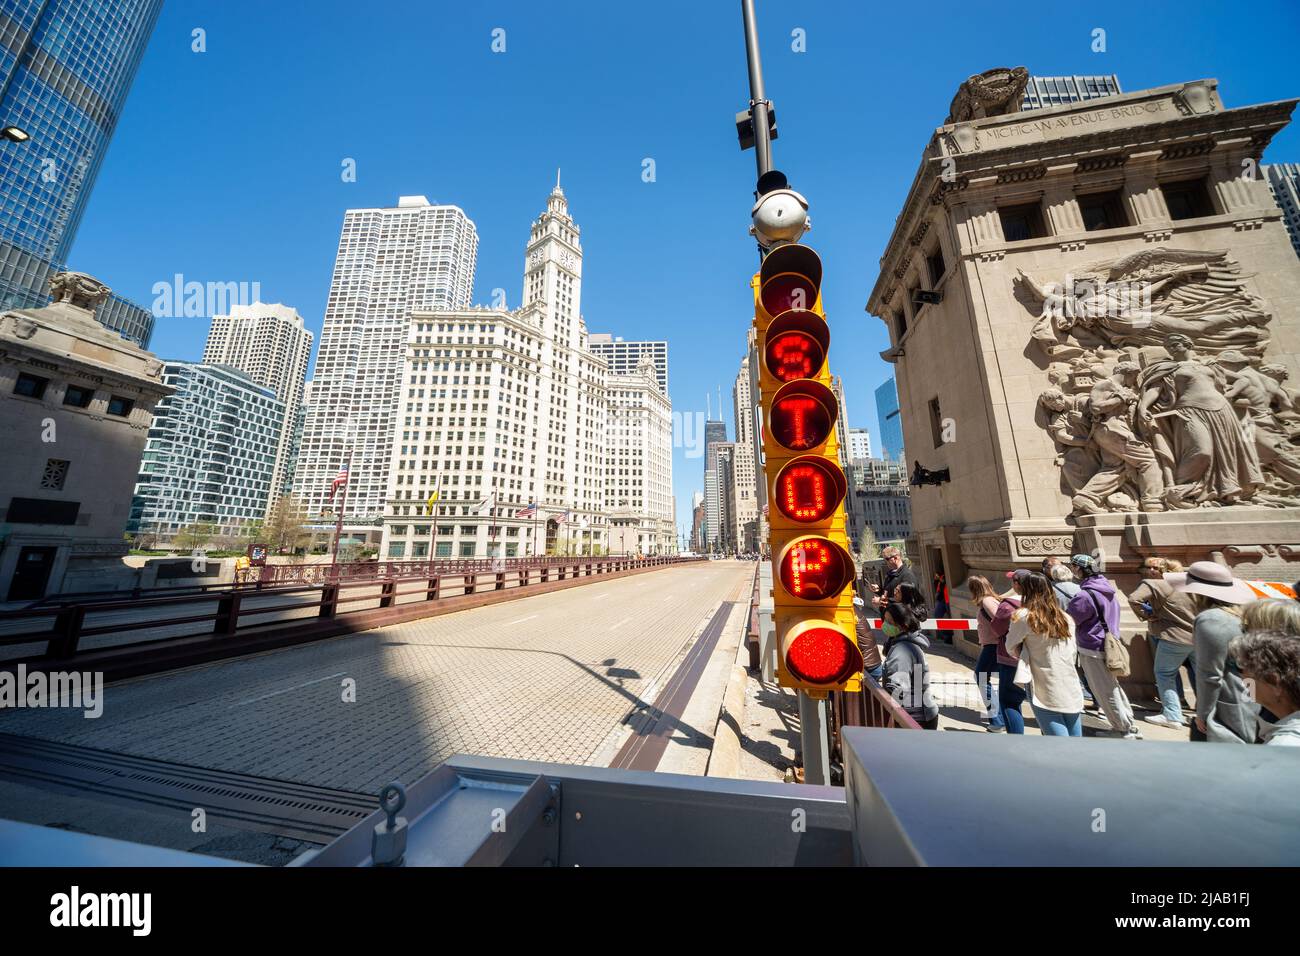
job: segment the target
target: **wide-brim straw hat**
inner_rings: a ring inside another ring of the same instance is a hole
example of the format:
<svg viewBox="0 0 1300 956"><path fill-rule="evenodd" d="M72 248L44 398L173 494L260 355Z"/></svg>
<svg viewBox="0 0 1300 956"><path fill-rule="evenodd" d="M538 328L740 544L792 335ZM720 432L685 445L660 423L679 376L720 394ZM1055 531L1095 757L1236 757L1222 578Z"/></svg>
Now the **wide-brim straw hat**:
<svg viewBox="0 0 1300 956"><path fill-rule="evenodd" d="M1243 581L1232 576L1230 569L1211 561L1202 561L1191 564L1187 571L1166 573L1162 576L1175 590L1206 596L1229 604L1245 604L1257 599L1258 595Z"/></svg>

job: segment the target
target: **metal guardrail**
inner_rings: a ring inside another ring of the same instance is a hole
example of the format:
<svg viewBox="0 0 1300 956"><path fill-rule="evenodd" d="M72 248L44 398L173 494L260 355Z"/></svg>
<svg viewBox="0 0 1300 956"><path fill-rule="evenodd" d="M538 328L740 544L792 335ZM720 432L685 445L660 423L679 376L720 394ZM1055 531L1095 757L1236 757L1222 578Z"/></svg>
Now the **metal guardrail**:
<svg viewBox="0 0 1300 956"><path fill-rule="evenodd" d="M280 564L249 568L237 573L237 583L243 586L265 587L280 584L320 584L337 581L376 581L504 572L585 565L600 565L612 562L631 562L641 566L700 560L696 558L680 558L672 556L637 557L630 555L609 555L605 556L554 556L499 558L451 558L416 561L355 562L335 565L326 563Z"/></svg>
<svg viewBox="0 0 1300 956"><path fill-rule="evenodd" d="M582 557L520 561L509 567L490 561L414 564L404 561L371 575L313 583L270 585L255 583L221 591L150 596L146 590L140 598L84 602L0 612L0 647L45 643L45 660L67 661L77 655L82 638L110 634L155 633L136 642L115 644L113 650L192 639L199 633L191 629L184 634L161 638L155 634L160 628L208 624L210 636L229 637L244 629L294 621L267 622L264 616L291 611L316 611L307 618L332 619L350 614L518 588L702 560L695 558ZM159 613L141 620L87 624L90 616L154 609ZM6 627L14 622L49 622L45 629L13 631ZM246 603L268 597L286 599L269 603ZM17 665L24 659L4 660L3 666ZM348 608L365 602L373 606ZM414 601L399 600L416 594ZM168 617L168 610L182 612Z"/></svg>

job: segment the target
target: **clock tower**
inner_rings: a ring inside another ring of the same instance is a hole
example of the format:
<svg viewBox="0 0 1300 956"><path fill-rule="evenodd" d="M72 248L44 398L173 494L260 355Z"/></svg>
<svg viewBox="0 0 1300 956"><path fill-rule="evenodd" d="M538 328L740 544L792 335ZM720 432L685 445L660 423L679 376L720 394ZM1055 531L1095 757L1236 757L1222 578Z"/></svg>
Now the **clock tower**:
<svg viewBox="0 0 1300 956"><path fill-rule="evenodd" d="M537 305L541 308L543 328L554 338L557 346L568 348L584 347L586 337L581 328L580 309L582 253L579 236L581 231L568 213L567 202L557 169L557 181L547 200L546 210L532 225L527 246L522 304L524 308Z"/></svg>

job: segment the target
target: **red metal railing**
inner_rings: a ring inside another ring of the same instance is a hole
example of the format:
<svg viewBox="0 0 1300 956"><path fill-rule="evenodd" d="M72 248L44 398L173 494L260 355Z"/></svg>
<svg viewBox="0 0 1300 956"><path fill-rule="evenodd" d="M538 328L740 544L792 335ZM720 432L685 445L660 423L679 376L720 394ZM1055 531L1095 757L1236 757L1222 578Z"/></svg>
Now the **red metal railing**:
<svg viewBox="0 0 1300 956"><path fill-rule="evenodd" d="M81 651L153 647L206 634L225 636L279 622L265 616L307 611L288 621L301 621L459 598L483 593L697 561L703 558L582 557L526 559L513 562L471 561L374 564L375 572L310 582L277 583L257 582L223 591L151 596L147 591L138 599L92 601L0 612L0 646L45 645L45 654L30 654L0 661L0 667L52 659L65 661ZM127 639L96 642L96 647L82 647L83 639L113 635ZM163 628L186 628L182 633L160 636L156 633ZM271 566L297 569L326 566ZM47 626L28 631L27 623Z"/></svg>

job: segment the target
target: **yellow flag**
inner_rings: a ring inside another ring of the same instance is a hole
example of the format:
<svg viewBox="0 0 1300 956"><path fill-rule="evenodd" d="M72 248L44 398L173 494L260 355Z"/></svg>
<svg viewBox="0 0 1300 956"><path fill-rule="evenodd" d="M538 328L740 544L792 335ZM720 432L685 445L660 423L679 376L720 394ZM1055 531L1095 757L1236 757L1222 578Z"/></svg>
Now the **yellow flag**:
<svg viewBox="0 0 1300 956"><path fill-rule="evenodd" d="M426 504L427 506L427 513L431 516L434 512L433 505L438 499L439 495L438 491L434 491L427 500Z"/></svg>

